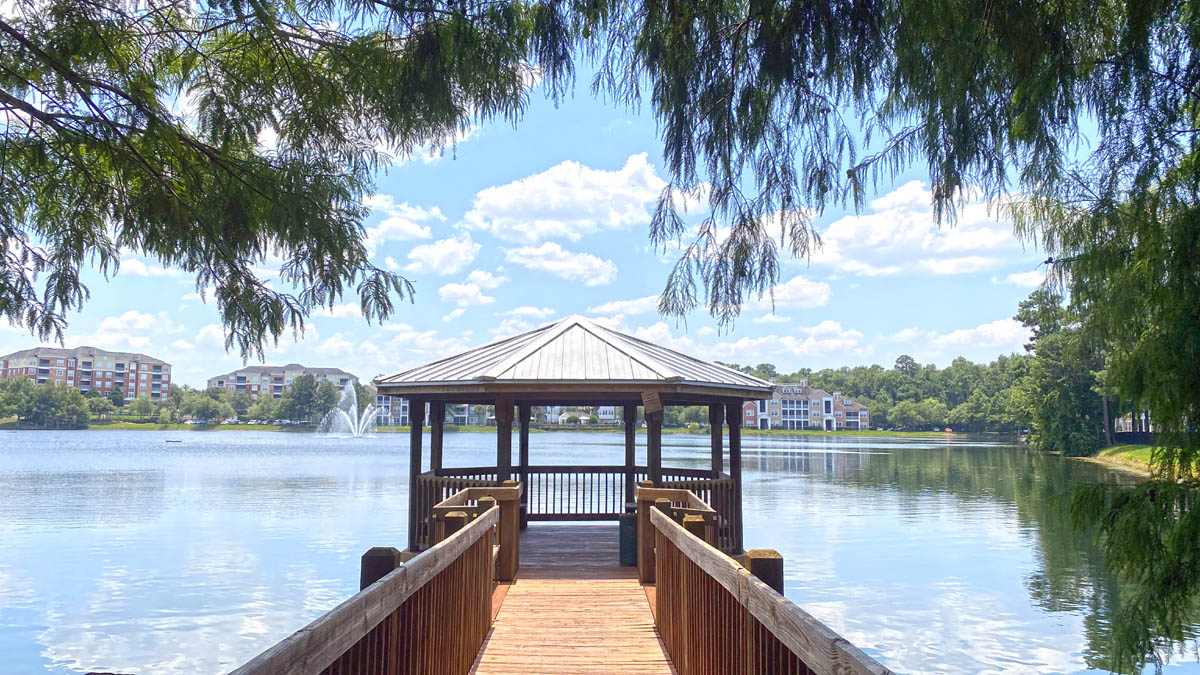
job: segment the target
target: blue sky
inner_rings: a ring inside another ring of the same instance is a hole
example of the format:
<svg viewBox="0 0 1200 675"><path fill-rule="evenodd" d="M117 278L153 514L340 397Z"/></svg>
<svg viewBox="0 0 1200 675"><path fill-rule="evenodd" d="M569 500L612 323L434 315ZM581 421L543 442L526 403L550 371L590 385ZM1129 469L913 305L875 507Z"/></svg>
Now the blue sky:
<svg viewBox="0 0 1200 675"><path fill-rule="evenodd" d="M1040 253L1013 238L1010 225L980 201L966 206L954 226L937 226L929 206L928 175L917 168L880 187L859 214L832 207L815 221L825 243L810 259L784 263L772 315L768 300L750 303L732 329L723 332L701 311L682 324L660 318L653 309L674 258L649 246L646 224L666 175L653 117L594 100L582 78L574 97L555 106L534 90L527 114L516 128L499 121L474 127L442 154L423 152L398 160L379 176L367 228L376 263L406 274L417 285L417 297L383 326L370 326L359 316L355 297L314 317L306 333L268 350L267 362L342 367L364 378L395 371L576 313L592 316L614 327L705 358L751 364L773 362L783 371L874 363L889 365L902 353L944 366L959 354L980 362L1021 348L1026 332L1011 319L1017 305L1043 278ZM202 386L206 378L242 365L238 353L225 353L217 308L200 300L191 278L138 256L127 256L112 281L90 273L91 302L71 320L65 344L141 351L174 363L176 382ZM0 354L35 345L27 331L0 323Z"/></svg>

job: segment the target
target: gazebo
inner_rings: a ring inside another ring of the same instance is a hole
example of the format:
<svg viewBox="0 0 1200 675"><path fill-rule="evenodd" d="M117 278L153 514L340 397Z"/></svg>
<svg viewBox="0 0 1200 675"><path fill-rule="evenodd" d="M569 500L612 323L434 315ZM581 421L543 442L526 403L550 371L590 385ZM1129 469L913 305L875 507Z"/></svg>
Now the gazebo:
<svg viewBox="0 0 1200 675"><path fill-rule="evenodd" d="M540 328L374 381L380 394L408 398L410 423L409 550L418 551L433 545L432 507L454 492L469 487L495 486L513 478L523 485L523 520L616 520L634 498L634 488L640 480L649 480L657 487L685 488L694 492L717 510L716 545L730 554L742 550L741 473L740 431L743 402L770 396L770 383L708 361L689 356L600 325L584 317L570 316ZM531 466L529 432L532 406L563 405L621 406L624 426L624 465ZM495 466L446 468L443 464L443 434L447 404L494 405L497 430ZM710 425L711 463L708 469L662 467L661 443L664 405L707 405ZM646 429L646 466L635 464L637 406L643 406ZM430 468L422 472L423 440L427 404L430 411ZM518 461L513 467L512 440L514 419L518 429ZM728 465L723 442L725 425L728 429Z"/></svg>

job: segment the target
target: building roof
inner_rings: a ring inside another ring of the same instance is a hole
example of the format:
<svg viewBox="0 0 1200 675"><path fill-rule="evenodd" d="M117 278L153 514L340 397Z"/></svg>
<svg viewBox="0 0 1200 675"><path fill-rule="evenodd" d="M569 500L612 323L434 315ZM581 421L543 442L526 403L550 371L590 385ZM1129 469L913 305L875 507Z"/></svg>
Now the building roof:
<svg viewBox="0 0 1200 675"><path fill-rule="evenodd" d="M293 363L282 366L258 365L250 365L225 373L208 378L213 379L224 377L228 377L238 373L267 374L291 371L300 371L304 374L308 374L316 376L343 375L354 377L352 373L336 367L308 367Z"/></svg>
<svg viewBox="0 0 1200 675"><path fill-rule="evenodd" d="M537 395L571 392L581 395L622 394L626 397L643 392L657 392L666 396L709 395L732 398L758 398L772 389L768 382L709 361L686 355L608 328L580 316L570 316L542 327L390 376L382 376L374 380L381 393L396 395L503 394L533 398Z"/></svg>
<svg viewBox="0 0 1200 675"><path fill-rule="evenodd" d="M18 351L0 357L0 361L30 357L55 357L78 358L101 355L118 360L157 362L167 364L163 360L140 353L114 351L88 346L81 346L76 348L38 347Z"/></svg>

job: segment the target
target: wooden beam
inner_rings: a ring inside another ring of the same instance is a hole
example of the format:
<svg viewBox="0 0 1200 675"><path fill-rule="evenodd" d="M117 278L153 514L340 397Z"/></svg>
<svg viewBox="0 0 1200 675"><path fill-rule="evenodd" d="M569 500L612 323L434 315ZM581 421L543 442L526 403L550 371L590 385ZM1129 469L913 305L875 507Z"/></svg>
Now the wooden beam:
<svg viewBox="0 0 1200 675"><path fill-rule="evenodd" d="M742 410L742 404L726 406L726 420L729 431L729 473L734 482L734 504L733 508L734 522L732 526L734 545L735 549L739 551L743 550L742 476L741 436Z"/></svg>
<svg viewBox="0 0 1200 675"><path fill-rule="evenodd" d="M421 399L409 399L410 440L409 465L408 535L408 549L414 551L419 550L418 537L419 524L425 514L420 513L417 477L421 474L422 456L423 426L425 411L425 401Z"/></svg>
<svg viewBox="0 0 1200 675"><path fill-rule="evenodd" d="M519 419L518 452L518 480L525 489L522 492L520 503L521 523L521 529L525 529L527 521L525 515L528 508L528 476L530 441L529 437L531 408L529 402L521 402L518 406Z"/></svg>
<svg viewBox="0 0 1200 675"><path fill-rule="evenodd" d="M637 405L627 402L623 407L624 438L625 452L624 502L628 504L635 501L635 489L636 443Z"/></svg>
<svg viewBox="0 0 1200 675"><path fill-rule="evenodd" d="M498 398L495 405L495 417L497 424L497 467L498 481L502 482L511 478L512 468L512 432L514 412L512 399Z"/></svg>
<svg viewBox="0 0 1200 675"><path fill-rule="evenodd" d="M446 414L446 402L438 400L430 402L430 434L431 438L430 451L430 469L434 471L441 469L443 465L443 438Z"/></svg>
<svg viewBox="0 0 1200 675"><path fill-rule="evenodd" d="M642 392L642 400L644 415L647 425L647 454L648 476L655 487L660 487L662 482L661 469L661 431L663 419L663 407L660 396L655 392Z"/></svg>
<svg viewBox="0 0 1200 675"><path fill-rule="evenodd" d="M709 403L709 410L711 458L711 468L716 478L724 471L723 460L723 442L725 409L723 404L715 403Z"/></svg>

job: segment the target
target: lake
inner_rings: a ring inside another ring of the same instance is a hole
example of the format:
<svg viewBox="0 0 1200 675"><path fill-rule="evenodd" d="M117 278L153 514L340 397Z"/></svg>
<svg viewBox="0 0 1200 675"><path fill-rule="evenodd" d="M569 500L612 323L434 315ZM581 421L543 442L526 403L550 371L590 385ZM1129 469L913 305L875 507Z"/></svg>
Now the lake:
<svg viewBox="0 0 1200 675"><path fill-rule="evenodd" d="M369 546L406 544L407 435L345 440L290 433L89 431L83 432L0 432L0 672L222 673L240 664L357 591L359 557ZM1105 673L1108 623L1122 593L1089 535L1071 529L1056 498L1077 482L1105 480L1118 475L1093 464L1046 456L1018 447L957 440L744 436L744 502L746 547L778 549L784 556L787 596L898 673ZM623 455L620 434L554 433L531 435L532 464L619 464ZM481 433L446 433L446 466L494 464L494 435ZM668 435L663 438L664 466L707 466L707 436ZM1200 673L1196 653L1171 654L1165 673Z"/></svg>

